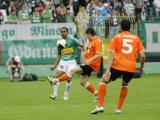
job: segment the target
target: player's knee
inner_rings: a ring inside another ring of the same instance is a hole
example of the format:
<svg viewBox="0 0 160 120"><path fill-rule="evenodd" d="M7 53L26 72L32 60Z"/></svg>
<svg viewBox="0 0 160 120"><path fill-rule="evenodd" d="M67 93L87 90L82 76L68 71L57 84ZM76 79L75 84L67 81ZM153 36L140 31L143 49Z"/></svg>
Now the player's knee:
<svg viewBox="0 0 160 120"><path fill-rule="evenodd" d="M73 69L71 70L70 70L69 74L71 75L75 74L76 71Z"/></svg>
<svg viewBox="0 0 160 120"><path fill-rule="evenodd" d="M113 80L107 79L109 80L103 80L103 78L101 82L107 84L111 82Z"/></svg>

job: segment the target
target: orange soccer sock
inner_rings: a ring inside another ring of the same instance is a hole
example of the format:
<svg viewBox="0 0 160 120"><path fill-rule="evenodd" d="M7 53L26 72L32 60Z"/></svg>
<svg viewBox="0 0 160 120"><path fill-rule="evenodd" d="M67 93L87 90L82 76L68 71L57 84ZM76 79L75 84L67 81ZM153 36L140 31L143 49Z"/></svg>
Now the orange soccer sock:
<svg viewBox="0 0 160 120"><path fill-rule="evenodd" d="M98 107L104 107L104 103L106 92L106 84L104 83L100 83L99 85L98 96L99 94Z"/></svg>
<svg viewBox="0 0 160 120"><path fill-rule="evenodd" d="M66 74L65 74L61 75L61 76L57 78L59 82L65 81L71 78Z"/></svg>
<svg viewBox="0 0 160 120"><path fill-rule="evenodd" d="M122 106L124 102L128 92L128 86L123 86L121 89L120 93L119 100L117 107L117 109L121 109Z"/></svg>
<svg viewBox="0 0 160 120"><path fill-rule="evenodd" d="M98 92L97 91L91 84L92 83L87 82L86 85L86 89L90 92L96 96L98 96Z"/></svg>

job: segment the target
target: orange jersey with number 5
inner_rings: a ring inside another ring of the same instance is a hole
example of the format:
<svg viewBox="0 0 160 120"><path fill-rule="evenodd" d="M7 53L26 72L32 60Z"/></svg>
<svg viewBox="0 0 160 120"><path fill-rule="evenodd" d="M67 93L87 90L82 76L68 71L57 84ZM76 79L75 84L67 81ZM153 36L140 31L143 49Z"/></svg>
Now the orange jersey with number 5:
<svg viewBox="0 0 160 120"><path fill-rule="evenodd" d="M122 32L115 36L112 40L110 44L109 52L110 51L116 52L115 53L115 55L113 61L112 68L123 71L130 72L135 72L136 70L136 61L137 53L138 53L145 50L143 46L142 42L137 36L125 31L126 32Z"/></svg>

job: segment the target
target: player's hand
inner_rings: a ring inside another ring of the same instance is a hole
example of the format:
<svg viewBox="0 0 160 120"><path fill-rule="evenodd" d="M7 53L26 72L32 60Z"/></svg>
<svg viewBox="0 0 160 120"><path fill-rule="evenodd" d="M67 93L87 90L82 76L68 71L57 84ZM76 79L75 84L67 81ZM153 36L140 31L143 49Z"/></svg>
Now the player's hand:
<svg viewBox="0 0 160 120"><path fill-rule="evenodd" d="M143 73L143 69L141 68L139 69L140 73Z"/></svg>
<svg viewBox="0 0 160 120"><path fill-rule="evenodd" d="M52 69L52 71L57 67L54 65L53 64L50 68L51 71Z"/></svg>
<svg viewBox="0 0 160 120"><path fill-rule="evenodd" d="M107 83L109 81L111 74L111 73L112 72L108 71L102 76L102 80Z"/></svg>

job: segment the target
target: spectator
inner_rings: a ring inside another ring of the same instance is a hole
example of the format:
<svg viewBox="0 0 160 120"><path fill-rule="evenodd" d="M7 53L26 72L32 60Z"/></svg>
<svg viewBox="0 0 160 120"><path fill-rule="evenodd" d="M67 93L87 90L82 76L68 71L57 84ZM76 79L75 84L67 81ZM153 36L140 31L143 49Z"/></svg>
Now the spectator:
<svg viewBox="0 0 160 120"><path fill-rule="evenodd" d="M156 14L157 18L159 18L160 20L160 0L154 0L154 5L156 9Z"/></svg>
<svg viewBox="0 0 160 120"><path fill-rule="evenodd" d="M61 1L61 5L59 7L58 6L56 10L57 16L56 15L57 22L65 22L66 8L62 2Z"/></svg>
<svg viewBox="0 0 160 120"><path fill-rule="evenodd" d="M27 5L23 5L22 4L21 9L18 14L19 22L20 23L30 23L30 18L28 10L26 6Z"/></svg>
<svg viewBox="0 0 160 120"><path fill-rule="evenodd" d="M96 7L96 6L93 0L91 0L90 3L89 2L86 8L86 12L87 12L89 16L94 16L95 14L96 9L95 11Z"/></svg>
<svg viewBox="0 0 160 120"><path fill-rule="evenodd" d="M12 10L16 11L16 7L14 1L10 1L9 6L7 10L7 15L8 15L12 12L10 11L14 11Z"/></svg>
<svg viewBox="0 0 160 120"><path fill-rule="evenodd" d="M111 8L110 3L106 3L105 2L104 7L102 11L102 15L105 16L110 17L112 13L112 6Z"/></svg>
<svg viewBox="0 0 160 120"><path fill-rule="evenodd" d="M41 18L40 14L38 10L34 9L34 12L33 10L31 21L32 19L32 23L41 23Z"/></svg>
<svg viewBox="0 0 160 120"><path fill-rule="evenodd" d="M100 14L100 10L97 9L96 14L93 18L93 27L96 32L96 33L99 37L102 43L104 42L105 30L105 21L107 17L108 16L102 16L104 15Z"/></svg>
<svg viewBox="0 0 160 120"><path fill-rule="evenodd" d="M124 7L125 15L129 16L134 15L135 7L131 0L125 0L124 5Z"/></svg>
<svg viewBox="0 0 160 120"><path fill-rule="evenodd" d="M45 5L45 8L42 13L42 17L43 23L51 23L52 16L51 9L50 11L49 6Z"/></svg>
<svg viewBox="0 0 160 120"><path fill-rule="evenodd" d="M68 4L67 8L70 9L70 14L71 12L74 16L73 5L73 0L70 0L69 5Z"/></svg>
<svg viewBox="0 0 160 120"><path fill-rule="evenodd" d="M74 18L73 12L72 14L69 8L67 10L66 18L66 22L74 22L75 20L75 16Z"/></svg>
<svg viewBox="0 0 160 120"><path fill-rule="evenodd" d="M87 5L87 4L86 0L78 0L79 4L79 6L84 7L88 6Z"/></svg>
<svg viewBox="0 0 160 120"><path fill-rule="evenodd" d="M11 24L18 24L18 16L17 18L16 11L14 10L12 11L11 11L10 15L8 17L8 22L6 23Z"/></svg>
<svg viewBox="0 0 160 120"><path fill-rule="evenodd" d="M144 0L134 0L135 8L135 13L137 20L140 20L141 16L142 10L144 10Z"/></svg>
<svg viewBox="0 0 160 120"><path fill-rule="evenodd" d="M44 9L44 7L43 2L39 2L37 7L35 8L39 11L40 15Z"/></svg>
<svg viewBox="0 0 160 120"><path fill-rule="evenodd" d="M6 11L8 7L8 3L4 0L1 0L0 3L0 9L5 9Z"/></svg>
<svg viewBox="0 0 160 120"><path fill-rule="evenodd" d="M118 5L118 0L111 0L110 3L113 9L116 9Z"/></svg>
<svg viewBox="0 0 160 120"><path fill-rule="evenodd" d="M113 8L112 17L111 15L111 19L112 23L111 21L110 25L109 38L111 41L112 39L115 35L119 33L119 29L118 16L120 15L118 11L114 9Z"/></svg>
<svg viewBox="0 0 160 120"><path fill-rule="evenodd" d="M78 32L80 37L85 43L85 45L87 45L87 41L84 40L86 40L85 31L88 27L89 25L89 17L87 13L88 12L86 12L84 7L81 7L76 17L77 29L77 34Z"/></svg>
<svg viewBox="0 0 160 120"><path fill-rule="evenodd" d="M73 0L73 6L74 16L78 16L77 15L79 11L79 4L78 0Z"/></svg>
<svg viewBox="0 0 160 120"><path fill-rule="evenodd" d="M24 67L22 61L21 61L19 56L15 56L13 57L8 59L7 63L6 64L7 73L9 77L10 81L13 81L15 77L19 77L21 81L23 79L24 71Z"/></svg>
<svg viewBox="0 0 160 120"><path fill-rule="evenodd" d="M54 4L57 9L58 5L59 7L60 5L61 0L54 0Z"/></svg>
<svg viewBox="0 0 160 120"><path fill-rule="evenodd" d="M35 7L36 7L36 1L34 0L28 0L27 4L28 8L29 14L33 14L31 13L33 12Z"/></svg>
<svg viewBox="0 0 160 120"><path fill-rule="evenodd" d="M117 7L116 5L116 9L120 14L121 16L124 15L124 11L123 4L122 2L118 2Z"/></svg>
<svg viewBox="0 0 160 120"><path fill-rule="evenodd" d="M104 5L102 1L99 1L97 4L96 9L97 11L97 8L100 13L100 15L103 15Z"/></svg>
<svg viewBox="0 0 160 120"><path fill-rule="evenodd" d="M69 4L70 0L61 0L63 3L66 8Z"/></svg>
<svg viewBox="0 0 160 120"><path fill-rule="evenodd" d="M0 24L2 24L4 20L4 17L2 12L0 10Z"/></svg>

